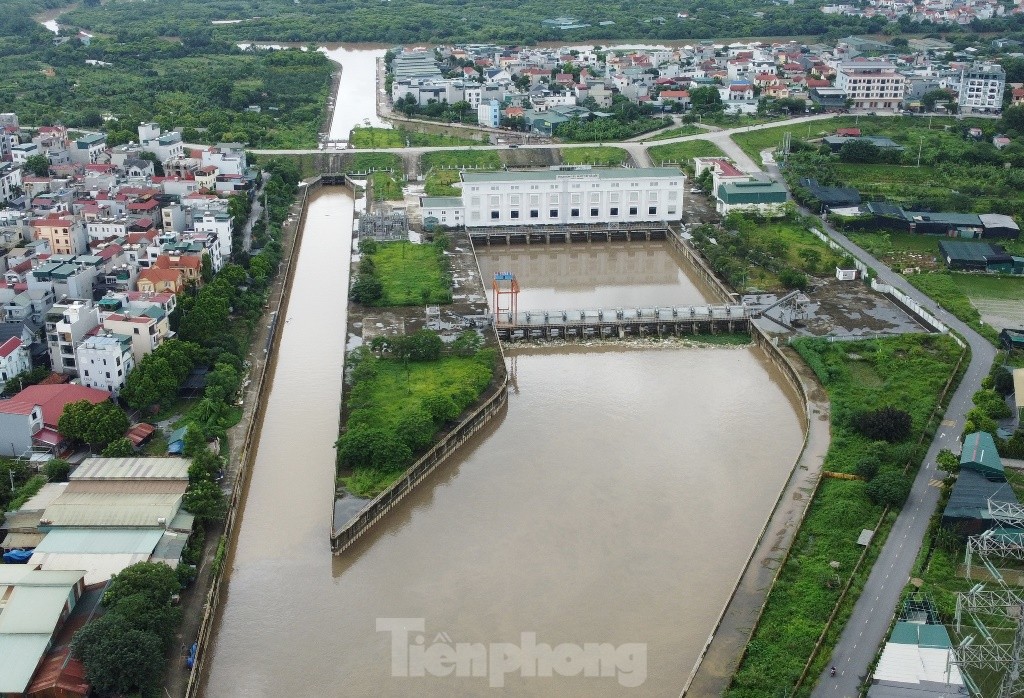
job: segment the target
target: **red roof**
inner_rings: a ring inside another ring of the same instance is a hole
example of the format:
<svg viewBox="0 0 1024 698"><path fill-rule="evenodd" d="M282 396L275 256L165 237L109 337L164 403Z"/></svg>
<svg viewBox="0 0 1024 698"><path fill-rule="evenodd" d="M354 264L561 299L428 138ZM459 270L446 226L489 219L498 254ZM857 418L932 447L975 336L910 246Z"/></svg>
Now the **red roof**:
<svg viewBox="0 0 1024 698"><path fill-rule="evenodd" d="M46 217L48 218L36 219L31 222L31 225L35 227L70 227L73 225L73 221L69 219L65 219L58 217Z"/></svg>
<svg viewBox="0 0 1024 698"><path fill-rule="evenodd" d="M733 177L734 176L742 176L745 174L739 170L731 163L723 159L719 159L715 161L720 174L723 176Z"/></svg>
<svg viewBox="0 0 1024 698"><path fill-rule="evenodd" d="M155 426L145 423L140 423L132 426L126 434L127 437L136 448L140 445L153 434L155 430Z"/></svg>
<svg viewBox="0 0 1024 698"><path fill-rule="evenodd" d="M808 88L822 88L829 87L830 85L829 81L824 79L817 79L809 78L804 82Z"/></svg>
<svg viewBox="0 0 1024 698"><path fill-rule="evenodd" d="M23 345L20 339L16 337L12 337L2 344L0 344L0 358L5 358Z"/></svg>
<svg viewBox="0 0 1024 698"><path fill-rule="evenodd" d="M0 401L0 413L11 414L29 414L35 405L41 406L44 424L55 428L66 405L76 401L86 400L93 404L98 404L110 398L107 392L73 384L55 385L44 385L40 384L27 387L7 401Z"/></svg>
<svg viewBox="0 0 1024 698"><path fill-rule="evenodd" d="M744 92L752 89L752 85L730 85L730 91Z"/></svg>
<svg viewBox="0 0 1024 698"><path fill-rule="evenodd" d="M661 99L685 99L689 97L688 91L684 90L663 90L660 94Z"/></svg>
<svg viewBox="0 0 1024 698"><path fill-rule="evenodd" d="M841 128L837 129L836 134L838 136L857 137L861 136L861 130L858 128L849 127L851 128Z"/></svg>

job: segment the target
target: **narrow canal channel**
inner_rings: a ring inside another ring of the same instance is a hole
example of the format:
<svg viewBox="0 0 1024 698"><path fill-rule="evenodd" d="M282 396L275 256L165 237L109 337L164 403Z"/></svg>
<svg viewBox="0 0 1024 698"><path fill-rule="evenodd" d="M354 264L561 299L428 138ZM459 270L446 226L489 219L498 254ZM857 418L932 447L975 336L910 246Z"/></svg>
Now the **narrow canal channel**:
<svg viewBox="0 0 1024 698"><path fill-rule="evenodd" d="M521 633L536 633L536 643L645 643L646 681L628 692L618 677L523 678L517 670L501 677L509 695L674 695L682 687L799 452L802 439L797 406L781 378L754 348L687 347L639 350L619 345L516 350L509 355L514 378L506 416L443 467L340 558L331 558L329 544L344 327L352 200L338 188L316 193L311 202L274 380L208 673L206 696L475 696L487 690L491 678L392 677L392 635L377 631L378 618L424 618L425 642L478 643L523 643ZM637 288L654 283L687 302L697 288L676 266L656 268L648 281L614 277L648 247L599 250L608 276L599 300L579 293L588 282L589 264L557 270L538 302L622 305L638 299ZM535 257L540 265L557 265L558 251L534 250Z"/></svg>

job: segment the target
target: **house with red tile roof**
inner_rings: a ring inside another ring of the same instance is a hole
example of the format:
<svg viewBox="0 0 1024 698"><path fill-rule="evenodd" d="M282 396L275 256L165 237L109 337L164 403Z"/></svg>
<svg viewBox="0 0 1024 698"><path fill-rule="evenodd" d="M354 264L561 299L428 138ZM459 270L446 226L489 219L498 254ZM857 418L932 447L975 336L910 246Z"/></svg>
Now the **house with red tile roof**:
<svg viewBox="0 0 1024 698"><path fill-rule="evenodd" d="M58 385L39 385L29 386L9 399L0 401L0 455L11 457L21 456L35 449L47 450L59 453L67 447L66 439L58 433L57 425L67 405L84 400L96 405L110 398L107 392L69 383Z"/></svg>

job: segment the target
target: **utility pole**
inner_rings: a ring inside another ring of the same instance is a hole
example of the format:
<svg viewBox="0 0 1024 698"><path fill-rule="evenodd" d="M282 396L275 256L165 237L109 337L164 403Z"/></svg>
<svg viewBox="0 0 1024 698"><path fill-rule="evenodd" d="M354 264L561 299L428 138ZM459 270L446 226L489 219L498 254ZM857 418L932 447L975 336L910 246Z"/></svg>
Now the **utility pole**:
<svg viewBox="0 0 1024 698"><path fill-rule="evenodd" d="M917 167L920 168L922 150L923 146L923 136L919 136L919 150L917 160Z"/></svg>

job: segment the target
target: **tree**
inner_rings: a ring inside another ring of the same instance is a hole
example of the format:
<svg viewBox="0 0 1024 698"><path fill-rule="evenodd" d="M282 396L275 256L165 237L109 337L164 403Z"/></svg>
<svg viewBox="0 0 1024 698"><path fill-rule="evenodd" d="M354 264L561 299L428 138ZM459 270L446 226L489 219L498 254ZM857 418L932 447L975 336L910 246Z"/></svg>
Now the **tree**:
<svg viewBox="0 0 1024 698"><path fill-rule="evenodd" d="M352 288L351 295L352 300L362 305L373 305L381 300L384 294L384 289L382 281L376 276L361 273Z"/></svg>
<svg viewBox="0 0 1024 698"><path fill-rule="evenodd" d="M1001 396L1006 397L1014 393L1014 383L1012 373L1004 367L998 367L993 372L993 388ZM1024 402L1024 395L1019 398Z"/></svg>
<svg viewBox="0 0 1024 698"><path fill-rule="evenodd" d="M779 274L779 282L787 289L798 289L803 290L807 288L808 282L806 275L796 270L789 268L785 268Z"/></svg>
<svg viewBox="0 0 1024 698"><path fill-rule="evenodd" d="M871 501L879 505L894 508L900 508L905 502L910 492L911 484L908 478L898 470L887 470L880 473L867 484L865 491Z"/></svg>
<svg viewBox="0 0 1024 698"><path fill-rule="evenodd" d="M164 668L164 650L159 636L133 628L125 615L109 613L83 627L75 636L72 645L72 652L85 663L86 677L94 690L107 695L125 695L151 692L158 683Z"/></svg>
<svg viewBox="0 0 1024 698"><path fill-rule="evenodd" d="M943 101L947 102L951 100L952 96L949 91L942 89L935 89L924 93L921 97L921 101L926 110L931 112L934 108L937 102Z"/></svg>
<svg viewBox="0 0 1024 698"><path fill-rule="evenodd" d="M460 415L460 409L451 396L444 394L437 393L426 396L422 401L423 406L433 419L439 425L454 420Z"/></svg>
<svg viewBox="0 0 1024 698"><path fill-rule="evenodd" d="M172 597L181 590L173 570L167 564L151 562L139 562L128 567L113 576L101 602L108 608L115 608L122 599L138 594L145 596L156 606L165 606L170 604Z"/></svg>
<svg viewBox="0 0 1024 698"><path fill-rule="evenodd" d="M113 458L124 458L134 456L134 449L130 440L125 437L121 437L110 442L102 452L102 457Z"/></svg>
<svg viewBox="0 0 1024 698"><path fill-rule="evenodd" d="M692 108L696 111L701 112L712 110L720 107L722 103L721 96L717 88L710 86L696 88L690 91L690 100Z"/></svg>
<svg viewBox="0 0 1024 698"><path fill-rule="evenodd" d="M369 468L384 471L390 471L402 467L412 459L412 451L396 433L385 429L368 427L360 425L351 429L338 439L338 462L342 467L357 468Z"/></svg>
<svg viewBox="0 0 1024 698"><path fill-rule="evenodd" d="M416 451L427 448L432 443L435 430L434 422L430 413L424 409L414 409L407 412L399 419L396 430L401 436L411 451Z"/></svg>
<svg viewBox="0 0 1024 698"><path fill-rule="evenodd" d="M226 512L226 502L223 492L217 484L208 480L201 480L190 485L183 498L183 505L184 509L195 516L197 520L204 522L222 519Z"/></svg>
<svg viewBox="0 0 1024 698"><path fill-rule="evenodd" d="M844 143L838 153L840 161L850 163L876 163L880 161L881 157L881 149L876 145L869 141L858 139L853 139Z"/></svg>
<svg viewBox="0 0 1024 698"><path fill-rule="evenodd" d="M123 436L130 426L127 416L116 404L106 400L94 405L86 400L67 404L58 422L58 430L60 434L75 441L95 445L105 445Z"/></svg>
<svg viewBox="0 0 1024 698"><path fill-rule="evenodd" d="M47 177L49 174L49 163L48 158L44 155L34 155L27 158L24 164L24 169L33 175L39 177Z"/></svg>
<svg viewBox="0 0 1024 698"><path fill-rule="evenodd" d="M889 406L875 410L863 412L855 416L853 420L853 426L855 430L864 436L873 440L894 443L902 441L909 436L912 426L912 419L910 414L894 407Z"/></svg>

